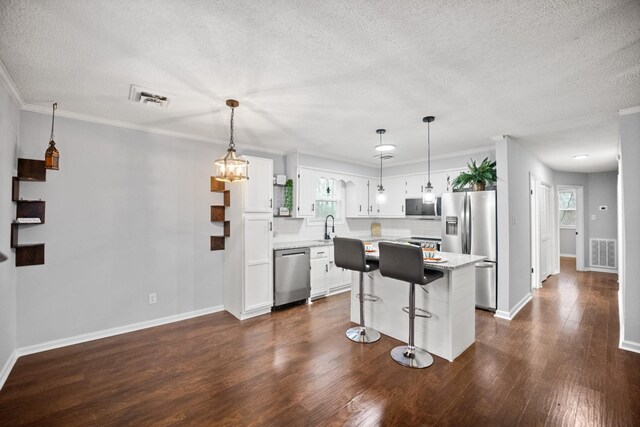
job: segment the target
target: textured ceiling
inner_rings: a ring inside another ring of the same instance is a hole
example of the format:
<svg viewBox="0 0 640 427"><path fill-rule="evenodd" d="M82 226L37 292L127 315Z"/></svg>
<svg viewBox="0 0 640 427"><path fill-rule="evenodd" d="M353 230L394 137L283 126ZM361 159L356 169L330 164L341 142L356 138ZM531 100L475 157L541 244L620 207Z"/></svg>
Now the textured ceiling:
<svg viewBox="0 0 640 427"><path fill-rule="evenodd" d="M640 105L640 1L587 0L578 2L552 1L315 1L172 1L146 0L74 1L3 1L0 5L0 57L27 104L44 106L43 101L56 99L61 110L199 136L222 144L228 137L228 111L223 101L230 96L241 101L236 116L238 149L248 145L278 152L298 149L375 165L373 146L377 143L376 128L387 127L385 141L399 146L391 165L426 157L426 126L420 119L427 114L437 116L432 126L432 149L435 156L492 145L491 137L508 133L557 170L592 171L616 169L617 110ZM127 101L131 82L177 95L168 110L160 110ZM590 153L588 161L576 162L573 154Z"/></svg>

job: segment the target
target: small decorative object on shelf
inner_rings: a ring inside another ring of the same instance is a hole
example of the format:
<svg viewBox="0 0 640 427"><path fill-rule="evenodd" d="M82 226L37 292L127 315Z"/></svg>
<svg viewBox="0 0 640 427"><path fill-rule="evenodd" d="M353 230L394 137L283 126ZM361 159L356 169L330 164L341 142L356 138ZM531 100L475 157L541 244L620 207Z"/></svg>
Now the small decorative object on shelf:
<svg viewBox="0 0 640 427"><path fill-rule="evenodd" d="M293 181L292 179L288 179L285 184L285 188L284 207L286 207L291 213L293 210Z"/></svg>
<svg viewBox="0 0 640 427"><path fill-rule="evenodd" d="M54 135L55 113L58 104L54 102L53 105L52 121L51 134L48 148L45 154L45 168L53 170L59 170L59 152L55 146Z"/></svg>
<svg viewBox="0 0 640 427"><path fill-rule="evenodd" d="M486 184L494 183L497 179L496 168L496 161L491 162L487 156L478 166L475 160L471 160L471 163L467 163L468 171L460 173L453 181L452 184L454 189L460 189L470 184L471 184L473 191L484 191Z"/></svg>

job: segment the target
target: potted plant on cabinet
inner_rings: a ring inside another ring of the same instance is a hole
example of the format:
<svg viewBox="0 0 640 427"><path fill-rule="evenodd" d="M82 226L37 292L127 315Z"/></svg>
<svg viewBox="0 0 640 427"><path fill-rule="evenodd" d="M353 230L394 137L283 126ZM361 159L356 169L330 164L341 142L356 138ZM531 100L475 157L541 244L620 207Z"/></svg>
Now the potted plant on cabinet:
<svg viewBox="0 0 640 427"><path fill-rule="evenodd" d="M467 163L468 171L460 173L453 181L452 184L454 189L461 189L470 184L474 191L484 191L486 184L492 183L497 180L496 167L496 161L490 161L487 156L478 166L475 160L471 160L471 163Z"/></svg>

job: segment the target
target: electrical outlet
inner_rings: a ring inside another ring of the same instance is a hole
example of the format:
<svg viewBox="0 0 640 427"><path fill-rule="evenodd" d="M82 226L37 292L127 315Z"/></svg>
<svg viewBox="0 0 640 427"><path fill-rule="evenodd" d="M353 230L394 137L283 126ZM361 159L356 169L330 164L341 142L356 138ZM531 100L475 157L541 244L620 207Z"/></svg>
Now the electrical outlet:
<svg viewBox="0 0 640 427"><path fill-rule="evenodd" d="M153 304L157 303L157 293L150 293L149 296L149 304Z"/></svg>

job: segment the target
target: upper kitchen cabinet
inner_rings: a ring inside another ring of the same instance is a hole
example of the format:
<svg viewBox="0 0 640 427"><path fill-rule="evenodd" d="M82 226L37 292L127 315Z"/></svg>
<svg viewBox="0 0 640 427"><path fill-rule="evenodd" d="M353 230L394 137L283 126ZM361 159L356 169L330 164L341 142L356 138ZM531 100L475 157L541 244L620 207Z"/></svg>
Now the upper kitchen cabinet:
<svg viewBox="0 0 640 427"><path fill-rule="evenodd" d="M421 197L427 182L427 174L417 174L417 175L404 176L405 184L405 191L404 193L406 198L417 198Z"/></svg>
<svg viewBox="0 0 640 427"><path fill-rule="evenodd" d="M249 161L248 170L248 179L245 183L246 188L244 192L244 212L249 213L273 213L273 160L248 156L242 156Z"/></svg>
<svg viewBox="0 0 640 427"><path fill-rule="evenodd" d="M368 178L360 177L351 177L346 180L346 210L345 208L347 218L352 218L365 217L369 215L369 190L370 182Z"/></svg>
<svg viewBox="0 0 640 427"><path fill-rule="evenodd" d="M383 183L387 199L386 202L377 206L377 216L384 217L405 217L405 192L403 191L405 188L405 177L391 177L389 178L383 179Z"/></svg>
<svg viewBox="0 0 640 427"><path fill-rule="evenodd" d="M316 184L317 174L315 171L309 169L299 168L297 174L297 183L296 200L297 204L295 216L300 217L314 217L315 215Z"/></svg>

